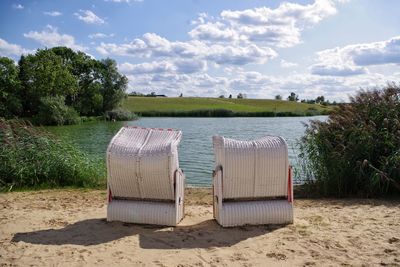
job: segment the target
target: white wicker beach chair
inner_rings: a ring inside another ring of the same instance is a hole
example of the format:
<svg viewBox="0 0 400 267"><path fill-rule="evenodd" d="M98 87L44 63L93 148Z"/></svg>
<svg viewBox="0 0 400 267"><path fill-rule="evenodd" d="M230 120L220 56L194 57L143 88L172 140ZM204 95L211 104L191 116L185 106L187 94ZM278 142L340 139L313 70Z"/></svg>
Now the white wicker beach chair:
<svg viewBox="0 0 400 267"><path fill-rule="evenodd" d="M293 222L293 198L292 175L291 169L288 162L288 150L286 142L282 137L272 136L268 136L252 141L242 141L226 138L219 136L213 136L213 144L216 162L216 167L213 174L214 217L220 225L225 227L245 225L270 224L287 224Z"/></svg>
<svg viewBox="0 0 400 267"><path fill-rule="evenodd" d="M179 167L177 147L182 135L181 131L169 129L155 129L125 126L112 139L107 150L107 176L108 196L107 221L120 221L134 223L176 226L184 216L184 198L185 176Z"/></svg>

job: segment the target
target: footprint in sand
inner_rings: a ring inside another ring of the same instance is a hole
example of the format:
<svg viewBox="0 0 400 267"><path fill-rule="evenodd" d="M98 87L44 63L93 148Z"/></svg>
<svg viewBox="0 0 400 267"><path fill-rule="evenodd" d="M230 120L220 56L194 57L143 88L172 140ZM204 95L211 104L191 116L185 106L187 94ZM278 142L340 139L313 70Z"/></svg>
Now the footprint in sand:
<svg viewBox="0 0 400 267"><path fill-rule="evenodd" d="M274 258L278 260L285 260L287 259L286 255L285 255L281 253L277 253L271 252L273 253L267 253L266 256L270 258Z"/></svg>

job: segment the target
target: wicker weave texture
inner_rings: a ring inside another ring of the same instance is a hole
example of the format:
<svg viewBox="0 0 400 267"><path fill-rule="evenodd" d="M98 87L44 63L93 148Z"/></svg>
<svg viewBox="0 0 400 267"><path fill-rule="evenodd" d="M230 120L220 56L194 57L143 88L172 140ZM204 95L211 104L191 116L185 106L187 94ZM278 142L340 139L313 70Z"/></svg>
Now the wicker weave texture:
<svg viewBox="0 0 400 267"><path fill-rule="evenodd" d="M112 140L107 150L108 185L112 192L113 196L124 197L130 197L146 199L157 199L174 200L174 187L173 182L174 172L179 168L177 147L180 141L182 135L180 131L127 127L123 127Z"/></svg>
<svg viewBox="0 0 400 267"><path fill-rule="evenodd" d="M225 227L245 225L246 224L285 224L293 222L292 182L289 178L291 174L289 167L287 146L284 138L273 136L268 136L252 141L243 141L215 136L213 142L216 164L216 169L213 176L214 198L214 216L221 225ZM274 199L259 201L258 198L269 198L271 197L284 197L288 200L280 200ZM247 201L240 201L241 197ZM226 200L237 200L232 202Z"/></svg>
<svg viewBox="0 0 400 267"><path fill-rule="evenodd" d="M185 179L183 172L179 169L178 152L177 147L180 141L182 133L180 131L134 127L123 127L112 139L107 150L107 183L110 196L107 211L107 220L112 221L166 225L174 226L182 219L184 214L183 210Z"/></svg>
<svg viewBox="0 0 400 267"><path fill-rule="evenodd" d="M266 224L287 224L293 222L293 209L291 204L286 200L276 200L272 201L256 201L234 202L227 202L223 204L220 216L219 217L219 223L225 227L244 225L249 224L253 225Z"/></svg>
<svg viewBox="0 0 400 267"><path fill-rule="evenodd" d="M213 141L216 164L223 166L223 198L243 198L262 197L287 196L288 180L288 170L289 166L288 157L288 151L286 143L282 137L272 136L268 136L252 141L243 141L226 138L218 136L214 136Z"/></svg>

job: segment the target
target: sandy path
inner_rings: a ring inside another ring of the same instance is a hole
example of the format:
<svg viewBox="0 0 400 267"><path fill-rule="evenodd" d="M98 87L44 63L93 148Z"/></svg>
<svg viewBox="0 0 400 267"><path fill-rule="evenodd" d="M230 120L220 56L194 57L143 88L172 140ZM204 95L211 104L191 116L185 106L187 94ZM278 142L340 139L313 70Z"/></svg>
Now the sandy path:
<svg viewBox="0 0 400 267"><path fill-rule="evenodd" d="M40 266L47 265L78 266L93 265L104 266L108 265L137 266L264 266L268 265L281 266L336 266L340 265L365 266L385 265L400 266L400 201L360 200L296 200L295 205L295 223L286 227L270 226L252 226L224 229L218 226L212 219L212 209L209 191L204 189L190 189L188 193L185 218L177 228L168 227L143 226L114 222L109 224L105 220L106 210L105 191L59 190L0 194L0 266L14 265L23 266L29 265Z"/></svg>

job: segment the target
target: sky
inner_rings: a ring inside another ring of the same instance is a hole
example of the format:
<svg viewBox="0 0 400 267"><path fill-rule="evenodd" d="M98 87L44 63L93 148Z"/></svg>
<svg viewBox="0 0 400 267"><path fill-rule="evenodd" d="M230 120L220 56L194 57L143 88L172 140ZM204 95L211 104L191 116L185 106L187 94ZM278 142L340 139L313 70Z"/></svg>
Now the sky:
<svg viewBox="0 0 400 267"><path fill-rule="evenodd" d="M17 61L22 54L34 53L36 49L57 46L66 46L78 51L82 51L97 59L112 58L117 61L119 71L129 78L128 92L157 93L173 97L182 94L188 96L211 97L246 94L248 98L273 98L279 94L285 98L293 91L302 99L313 99L320 95L332 101L345 101L358 90L382 86L389 82L400 82L400 0L308 0L270 1L250 0L243 1L223 0L107 0L31 1L1 0L0 5L0 56L7 56Z"/></svg>

